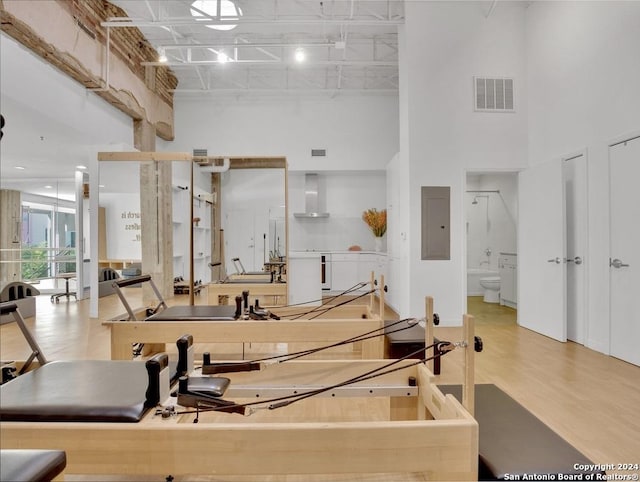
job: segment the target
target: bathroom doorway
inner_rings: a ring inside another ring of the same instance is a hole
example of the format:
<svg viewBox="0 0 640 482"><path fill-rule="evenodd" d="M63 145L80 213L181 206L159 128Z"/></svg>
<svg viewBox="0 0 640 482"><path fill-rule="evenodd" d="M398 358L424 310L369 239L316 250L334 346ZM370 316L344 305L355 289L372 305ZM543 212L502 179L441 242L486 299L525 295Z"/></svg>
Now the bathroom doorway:
<svg viewBox="0 0 640 482"><path fill-rule="evenodd" d="M517 211L518 187L517 172L467 172L466 177L466 187L464 195L465 231L466 235L467 311L474 315L473 311L484 314L494 312L497 317L503 310L514 315L517 308ZM509 317L512 321L516 317Z"/></svg>

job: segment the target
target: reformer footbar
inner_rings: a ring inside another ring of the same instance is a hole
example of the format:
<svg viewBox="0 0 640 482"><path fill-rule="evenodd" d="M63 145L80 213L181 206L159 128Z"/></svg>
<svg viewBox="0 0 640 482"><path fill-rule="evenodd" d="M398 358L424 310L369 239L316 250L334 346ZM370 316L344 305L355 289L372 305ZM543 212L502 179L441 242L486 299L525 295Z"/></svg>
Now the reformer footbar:
<svg viewBox="0 0 640 482"><path fill-rule="evenodd" d="M275 398L242 404L236 406L247 407L270 404L266 407L255 407L272 410L290 405L295 402L339 388L388 374L404 368L390 368L402 361L413 358L419 354L423 354L432 347L435 353L429 357L422 357L410 366L424 364L428 361L438 359L457 348L471 349L465 340L456 342L439 341L421 348L387 364L365 373L333 385L316 389ZM307 350L294 354L280 355L250 362L232 363L219 363L212 372L219 373L226 369L230 371L240 371L240 365L248 366L253 364L253 369L257 369L257 362L265 360L289 357L281 361L282 362L303 356L344 343L351 342L369 337L377 330L372 331L335 344L311 350ZM408 326L395 329L390 332L400 331L409 328L421 321L413 318L400 320L386 327L388 332L388 328L406 322ZM217 407L210 407L204 408L201 403L196 408L196 422L201 411L220 411L221 402L215 396ZM483 343L480 337L474 335L473 344L473 350L480 353L483 349ZM227 403L223 407L224 411L233 411L232 406ZM439 320L439 315L432 313L433 320ZM193 413L192 411L185 411L180 414ZM245 410L244 415L251 415L252 411L248 413ZM192 398L186 401L194 402Z"/></svg>
<svg viewBox="0 0 640 482"><path fill-rule="evenodd" d="M178 406L196 408L195 412L191 410L175 412L176 415L191 414L196 413L194 423L198 423L200 412L219 411L242 414L246 416L254 413L259 409L273 410L285 407L297 402L326 392L371 379L426 362L432 359L441 357L458 347L464 347L460 344L442 341L422 348L406 356L347 380L328 386L280 397L240 404L225 400L209 394L200 392L195 392L188 390L188 377L181 380L184 392L182 397L178 393ZM399 367L389 368L411 357L437 347L435 355L417 360L413 363ZM254 407L258 405L264 405L269 404L265 407Z"/></svg>
<svg viewBox="0 0 640 482"><path fill-rule="evenodd" d="M332 344L297 352L278 355L242 362L231 362L211 363L209 353L203 354L202 374L209 374L228 373L235 372L262 370L265 366L264 362L275 360L281 360L276 363L282 363L313 354L332 348L370 339L405 330L420 322L420 320L413 318L406 318L394 322L388 325ZM407 322L407 327L402 327L389 331L390 328Z"/></svg>
<svg viewBox="0 0 640 482"><path fill-rule="evenodd" d="M30 347L32 351L20 370L19 375L25 373L30 367L34 359L37 358L40 365L44 365L48 363L40 347L28 329L17 305L15 302L9 302L5 303L0 303L0 315L13 314L14 319ZM13 378L13 373L11 372L7 373L7 378ZM3 383L4 381L4 371L3 373Z"/></svg>
<svg viewBox="0 0 640 482"><path fill-rule="evenodd" d="M315 312L314 316L309 317L309 319L314 319L336 308L353 302L361 298L375 293L378 289L372 289L366 292L359 294L355 297L333 305L328 305L334 300L351 293L367 285L369 283L361 282L346 290L333 296L324 298L317 300L311 300L300 303L284 306L280 306L280 308L293 307L291 306L305 305L312 302L321 301L321 305L313 308L309 310L298 313L289 314L288 317L294 320ZM377 286L377 281L374 282Z"/></svg>

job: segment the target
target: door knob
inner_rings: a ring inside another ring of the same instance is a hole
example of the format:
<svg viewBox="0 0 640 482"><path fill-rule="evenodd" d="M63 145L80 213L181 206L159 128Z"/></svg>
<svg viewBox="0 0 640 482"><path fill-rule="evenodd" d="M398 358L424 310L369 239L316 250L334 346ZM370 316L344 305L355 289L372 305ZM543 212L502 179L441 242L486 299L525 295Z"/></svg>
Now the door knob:
<svg viewBox="0 0 640 482"><path fill-rule="evenodd" d="M610 266L613 266L614 268L629 267L629 265L628 264L624 264L621 260L616 258L617 259L610 260Z"/></svg>
<svg viewBox="0 0 640 482"><path fill-rule="evenodd" d="M555 258L547 260L550 263L554 263L559 264L561 263L561 259L558 257Z"/></svg>
<svg viewBox="0 0 640 482"><path fill-rule="evenodd" d="M577 266L578 265L582 264L583 261L581 257L577 256L573 258L569 258L565 261L568 263L574 262Z"/></svg>

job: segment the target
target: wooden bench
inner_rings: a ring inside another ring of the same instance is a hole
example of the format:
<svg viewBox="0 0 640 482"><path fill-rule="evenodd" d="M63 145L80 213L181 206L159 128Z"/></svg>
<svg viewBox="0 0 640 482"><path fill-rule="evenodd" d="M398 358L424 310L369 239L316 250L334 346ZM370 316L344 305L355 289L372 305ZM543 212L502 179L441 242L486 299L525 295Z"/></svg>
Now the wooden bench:
<svg viewBox="0 0 640 482"><path fill-rule="evenodd" d="M515 400L493 384L480 384L475 386L475 418L479 425L479 457L478 476L479 480L533 480L534 475L554 477L543 480L561 480L560 476L567 477L563 480L587 480L587 474L593 474L594 478L589 480L600 480L596 474L604 475L603 471L597 470L591 471L575 467L594 467L592 462ZM460 400L461 396L461 385L439 385L440 390L446 394L451 394Z"/></svg>

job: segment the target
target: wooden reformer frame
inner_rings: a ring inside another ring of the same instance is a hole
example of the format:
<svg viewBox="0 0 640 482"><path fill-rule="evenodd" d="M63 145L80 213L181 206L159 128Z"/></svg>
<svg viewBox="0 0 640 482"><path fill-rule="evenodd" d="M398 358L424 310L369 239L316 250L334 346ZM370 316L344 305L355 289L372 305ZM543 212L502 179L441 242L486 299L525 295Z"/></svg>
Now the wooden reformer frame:
<svg viewBox="0 0 640 482"><path fill-rule="evenodd" d="M228 304L232 304L235 296L239 293L246 290L250 291L253 297L258 297L265 303L271 305L276 305L284 302L287 298L287 284L283 282L270 282L266 279L264 283L249 283L235 282L231 283L225 282L213 282L207 285L207 288L210 304L215 305L221 304L219 300L222 297L227 297Z"/></svg>
<svg viewBox="0 0 640 482"><path fill-rule="evenodd" d="M182 415L166 418L151 412L138 424L7 422L0 423L0 442L3 448L53 448L65 450L68 460L66 474L180 475L185 474L229 475L424 472L432 480L476 480L478 465L478 425L470 413L472 406L465 408L451 395L444 396L434 383L434 377L424 364L412 365L416 360L400 361L402 369L355 386L329 391L322 403L331 403L335 396L355 397L373 391L369 396L390 398L389 421L367 422L248 422L238 419L239 415L200 413L198 425L193 423L194 415ZM268 367L266 371L232 374L232 385L226 396L253 396L263 392L272 397L274 390L296 390L320 383L327 386L388 363L381 360L357 361L295 361ZM473 317L464 316L465 352L464 388L473 394ZM417 381L417 388L408 382L411 376ZM427 316L427 326L433 317Z"/></svg>
<svg viewBox="0 0 640 482"><path fill-rule="evenodd" d="M111 344L111 360L126 360L132 357L132 344L143 343L153 345L152 352L164 351L166 343L172 343L185 333L191 334L198 343L311 343L328 344L351 338L375 330L380 330L381 336L358 342L362 359L384 359L384 339L382 335L384 306L384 277L381 276L379 290L376 286L375 276L372 272L370 282L373 293L369 294L369 304L356 306L344 305L316 318L286 319L287 314L300 312L301 307L279 308L275 311L282 315L280 320L182 321L107 321L103 323L110 328ZM135 319L135 312L127 306L130 320ZM159 308L164 304L158 291L154 289L160 300Z"/></svg>

